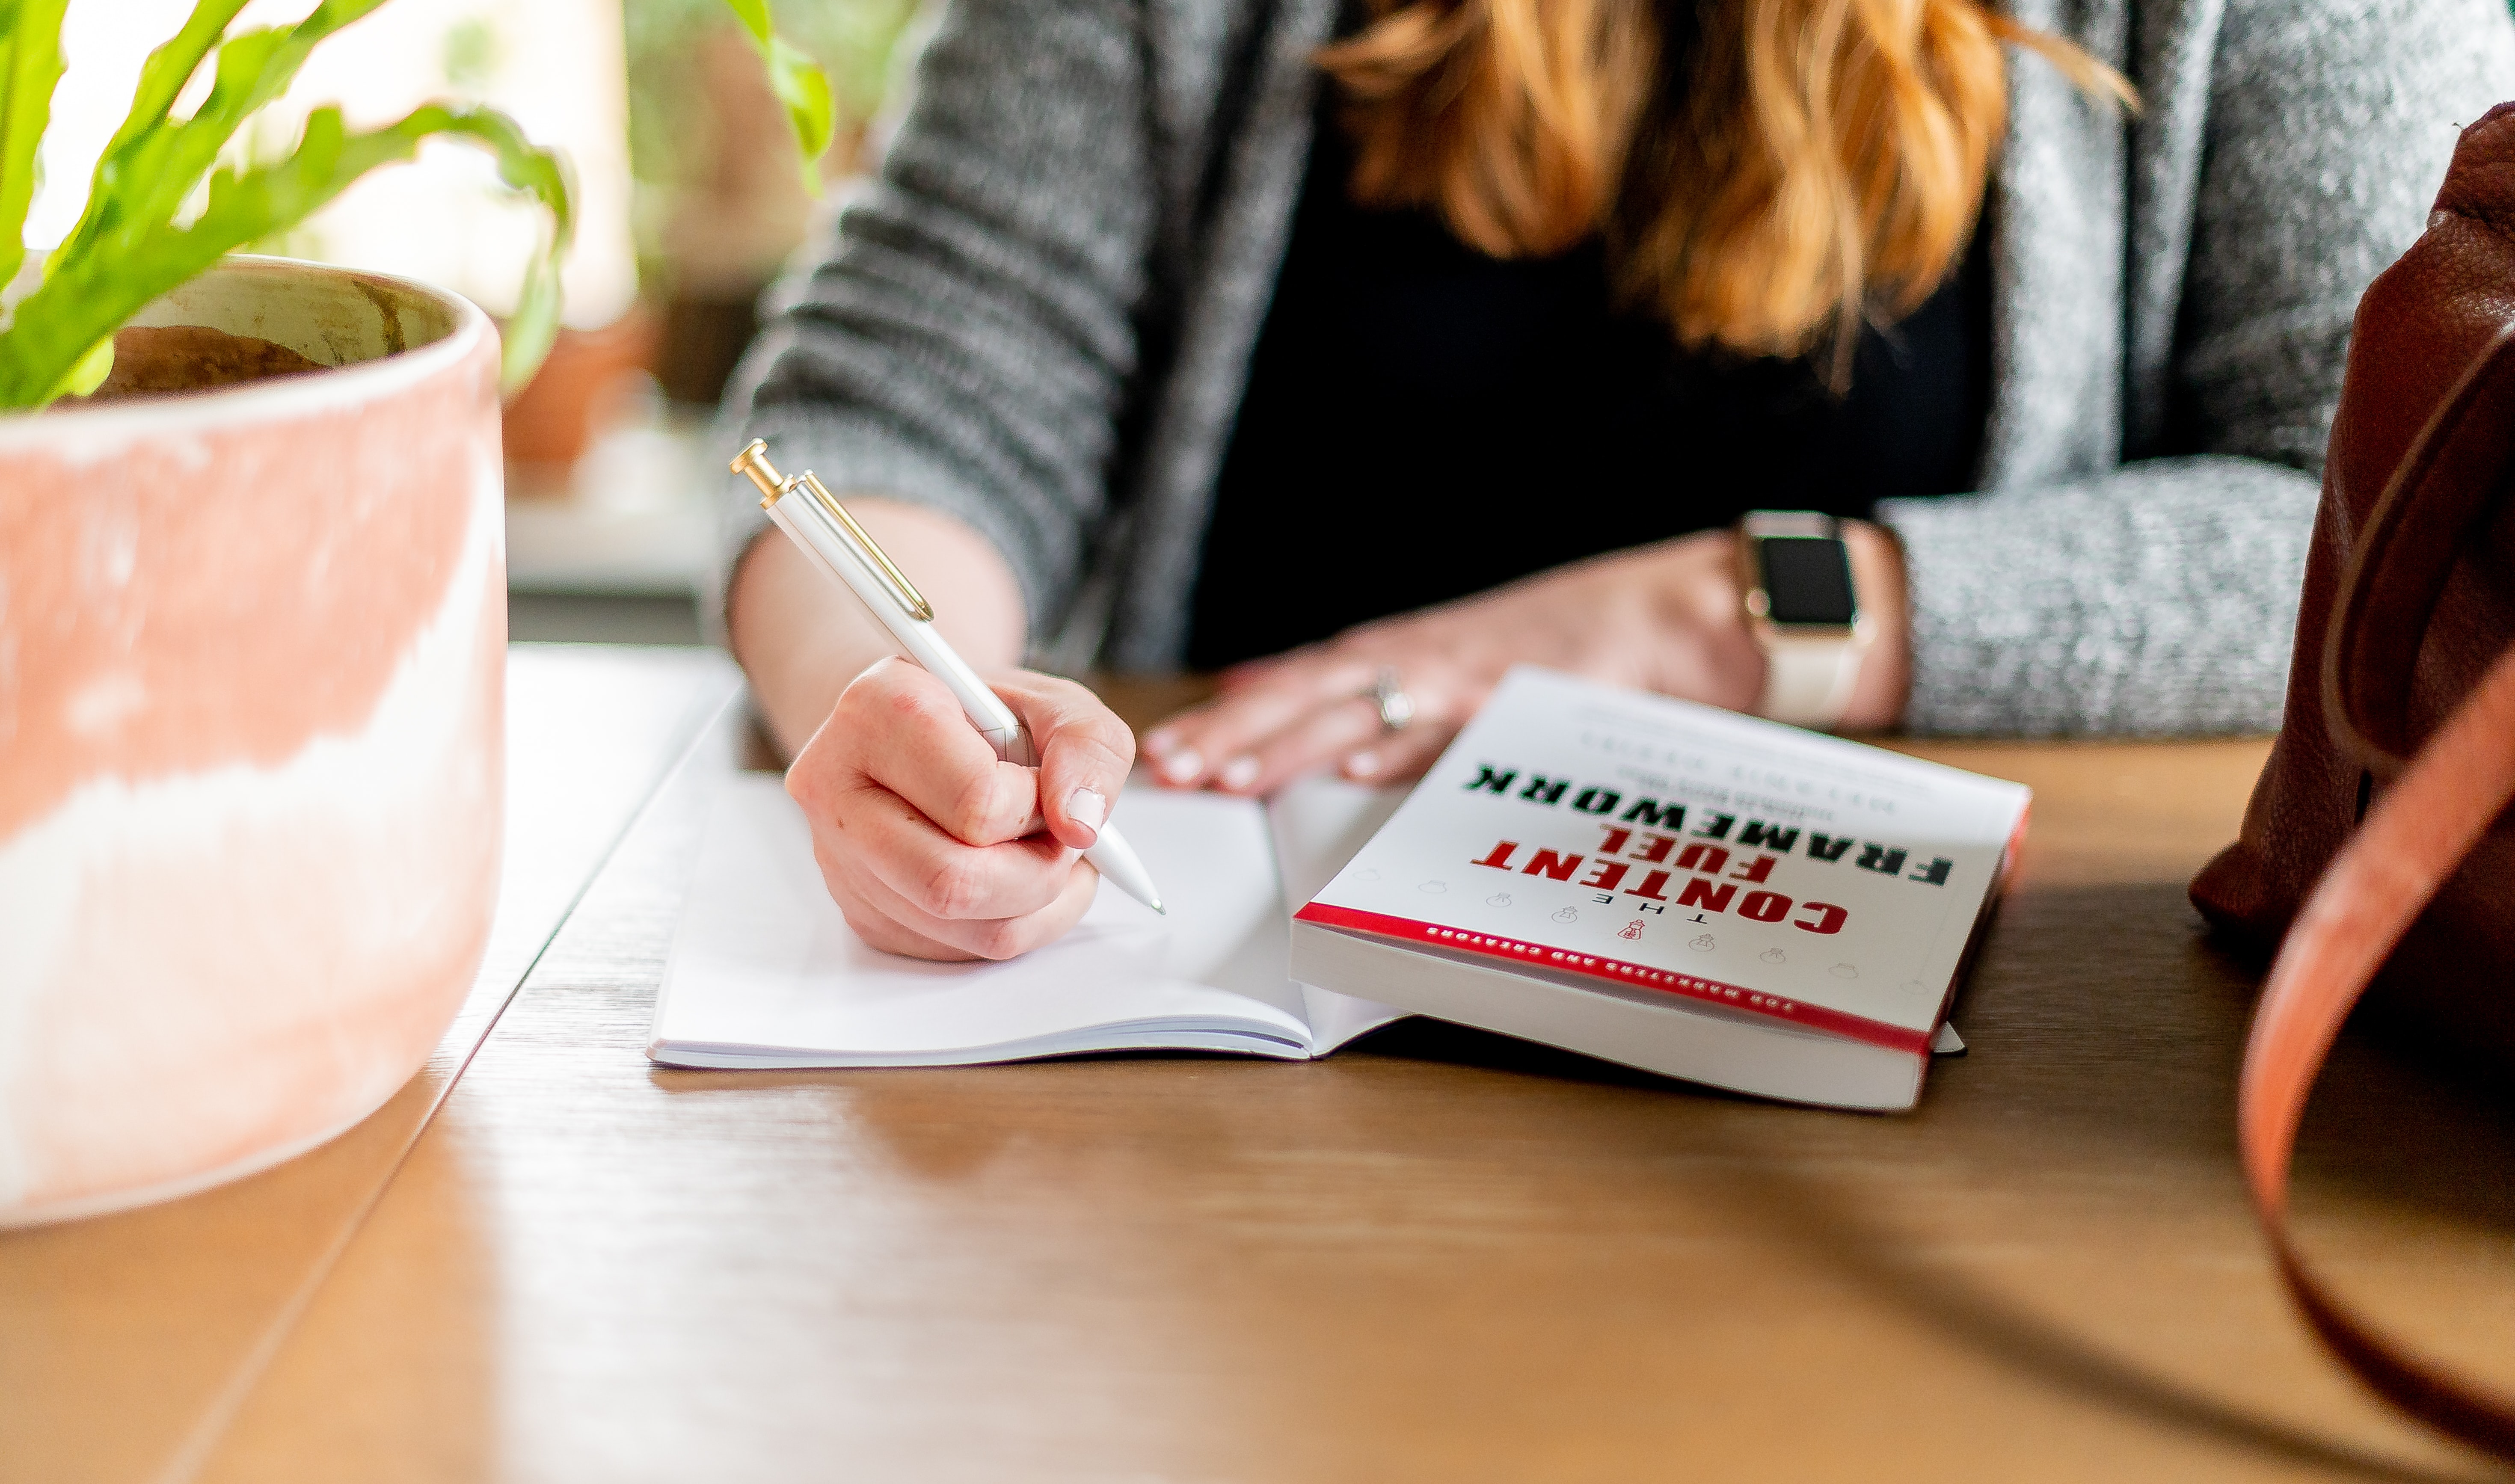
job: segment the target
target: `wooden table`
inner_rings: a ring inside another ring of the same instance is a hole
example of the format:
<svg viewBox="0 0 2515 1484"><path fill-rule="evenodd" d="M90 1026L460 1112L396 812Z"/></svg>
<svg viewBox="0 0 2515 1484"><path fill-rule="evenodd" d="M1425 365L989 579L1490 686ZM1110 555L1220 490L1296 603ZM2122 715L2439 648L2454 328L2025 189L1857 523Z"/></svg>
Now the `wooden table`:
<svg viewBox="0 0 2515 1484"><path fill-rule="evenodd" d="M2317 1354L2275 1289L2236 1178L2230 1103L2252 976L2203 939L2181 883L2235 828L2262 745L1918 745L1914 752L2031 783L2039 793L2031 852L1957 1018L1974 1051L1938 1068L1918 1113L1898 1118L1809 1112L1718 1095L1463 1030L1410 1022L1316 1065L1143 1055L976 1069L760 1074L661 1072L639 1050L711 776L741 764L747 740L722 664L686 654L519 653L515 686L518 881L480 987L433 1066L393 1105L338 1144L260 1177L163 1209L0 1238L0 1480L1345 1480L2503 1478L2389 1417ZM2515 1115L2490 1092L2436 1078L2353 1038L2308 1126L2299 1199L2311 1248L2335 1280L2436 1350L2515 1383ZM695 728L699 741L641 811L646 786ZM1138 718L1166 695L1121 694Z"/></svg>

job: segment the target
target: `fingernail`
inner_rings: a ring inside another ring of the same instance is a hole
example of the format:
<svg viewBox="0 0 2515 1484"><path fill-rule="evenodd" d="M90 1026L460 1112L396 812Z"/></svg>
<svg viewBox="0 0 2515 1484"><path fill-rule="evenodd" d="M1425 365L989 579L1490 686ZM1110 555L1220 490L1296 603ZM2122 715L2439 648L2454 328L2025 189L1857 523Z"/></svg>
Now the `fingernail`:
<svg viewBox="0 0 2515 1484"><path fill-rule="evenodd" d="M1175 754L1160 763L1159 769L1164 779L1175 784L1184 784L1192 782L1202 773L1204 764L1201 756L1192 749Z"/></svg>
<svg viewBox="0 0 2515 1484"><path fill-rule="evenodd" d="M1231 761L1221 769L1218 780L1223 789L1236 791L1247 788L1257 780L1262 767L1258 759L1245 755Z"/></svg>
<svg viewBox="0 0 2515 1484"><path fill-rule="evenodd" d="M1378 772L1381 764L1376 753L1369 751L1361 751L1348 756L1344 761L1343 769L1348 776L1356 778L1368 777Z"/></svg>
<svg viewBox="0 0 2515 1484"><path fill-rule="evenodd" d="M1157 758L1171 753L1178 744L1176 733L1167 730L1156 730L1144 735L1141 740L1141 746L1146 753Z"/></svg>
<svg viewBox="0 0 2515 1484"><path fill-rule="evenodd" d="M1097 790L1086 786L1077 788L1068 796L1067 810L1070 819L1091 829L1096 834L1107 815L1107 801Z"/></svg>

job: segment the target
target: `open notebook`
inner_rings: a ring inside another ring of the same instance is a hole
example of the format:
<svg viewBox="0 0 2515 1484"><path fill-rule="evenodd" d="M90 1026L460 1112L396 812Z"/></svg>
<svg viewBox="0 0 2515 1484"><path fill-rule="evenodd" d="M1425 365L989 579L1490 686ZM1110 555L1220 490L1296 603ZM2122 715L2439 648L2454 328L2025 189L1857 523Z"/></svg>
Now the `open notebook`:
<svg viewBox="0 0 2515 1484"><path fill-rule="evenodd" d="M1396 807L1403 791L1374 791L1324 779L1290 786L1269 803L1130 786L1116 814L1164 893L1167 917L1103 888L1078 928L1057 942L1009 963L938 965L893 957L863 945L829 897L812 856L806 824L774 774L728 779L715 799L654 1018L648 1055L667 1066L745 1068L970 1064L1098 1051L1155 1049L1225 1051L1297 1059L1322 1055L1400 1012L1292 981L1287 970L1288 914L1328 882Z"/></svg>

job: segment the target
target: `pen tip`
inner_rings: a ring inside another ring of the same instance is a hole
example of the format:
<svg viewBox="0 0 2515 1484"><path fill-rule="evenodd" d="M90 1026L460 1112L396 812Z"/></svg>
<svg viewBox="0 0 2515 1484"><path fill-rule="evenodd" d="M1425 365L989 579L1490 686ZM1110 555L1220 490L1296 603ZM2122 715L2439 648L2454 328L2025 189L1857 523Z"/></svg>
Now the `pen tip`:
<svg viewBox="0 0 2515 1484"><path fill-rule="evenodd" d="M1157 913L1166 916L1167 912L1166 906L1157 899L1150 904Z"/></svg>

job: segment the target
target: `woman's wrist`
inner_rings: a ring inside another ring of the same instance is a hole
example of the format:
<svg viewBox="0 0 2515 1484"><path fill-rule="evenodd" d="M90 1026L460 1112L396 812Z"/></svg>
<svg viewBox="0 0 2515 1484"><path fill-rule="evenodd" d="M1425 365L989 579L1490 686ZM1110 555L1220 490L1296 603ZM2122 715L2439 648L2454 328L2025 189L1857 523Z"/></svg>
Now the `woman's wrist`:
<svg viewBox="0 0 2515 1484"><path fill-rule="evenodd" d="M1747 620L1735 532L1713 531L1676 539L1651 551L1651 578L1660 591L1662 665L1652 679L1652 689L1752 712L1762 698L1768 663ZM1841 522L1862 613L1872 632L1851 698L1838 725L1849 732L1890 729L1900 721L1910 686L1909 610L1902 550L1890 531L1868 521Z"/></svg>
<svg viewBox="0 0 2515 1484"><path fill-rule="evenodd" d="M1649 688L1740 711L1752 711L1761 693L1767 663L1748 625L1734 531L1712 530L1671 540L1652 550L1651 572L1660 590L1658 650L1661 657Z"/></svg>
<svg viewBox="0 0 2515 1484"><path fill-rule="evenodd" d="M727 643L749 676L755 699L775 744L789 758L799 753L851 680L874 662L898 651L895 642L860 604L774 529L763 529L738 560L727 588ZM1025 622L1018 586L1008 563L984 537L952 516L891 499L851 498L847 508L936 603L936 625L981 673L1013 667L1021 655Z"/></svg>
<svg viewBox="0 0 2515 1484"><path fill-rule="evenodd" d="M1905 562L1901 545L1887 528L1866 521L1844 521L1841 530L1850 557L1860 607L1873 632L1851 698L1839 725L1845 731L1872 731L1891 728L1901 721L1909 693L1911 672L1909 600Z"/></svg>

